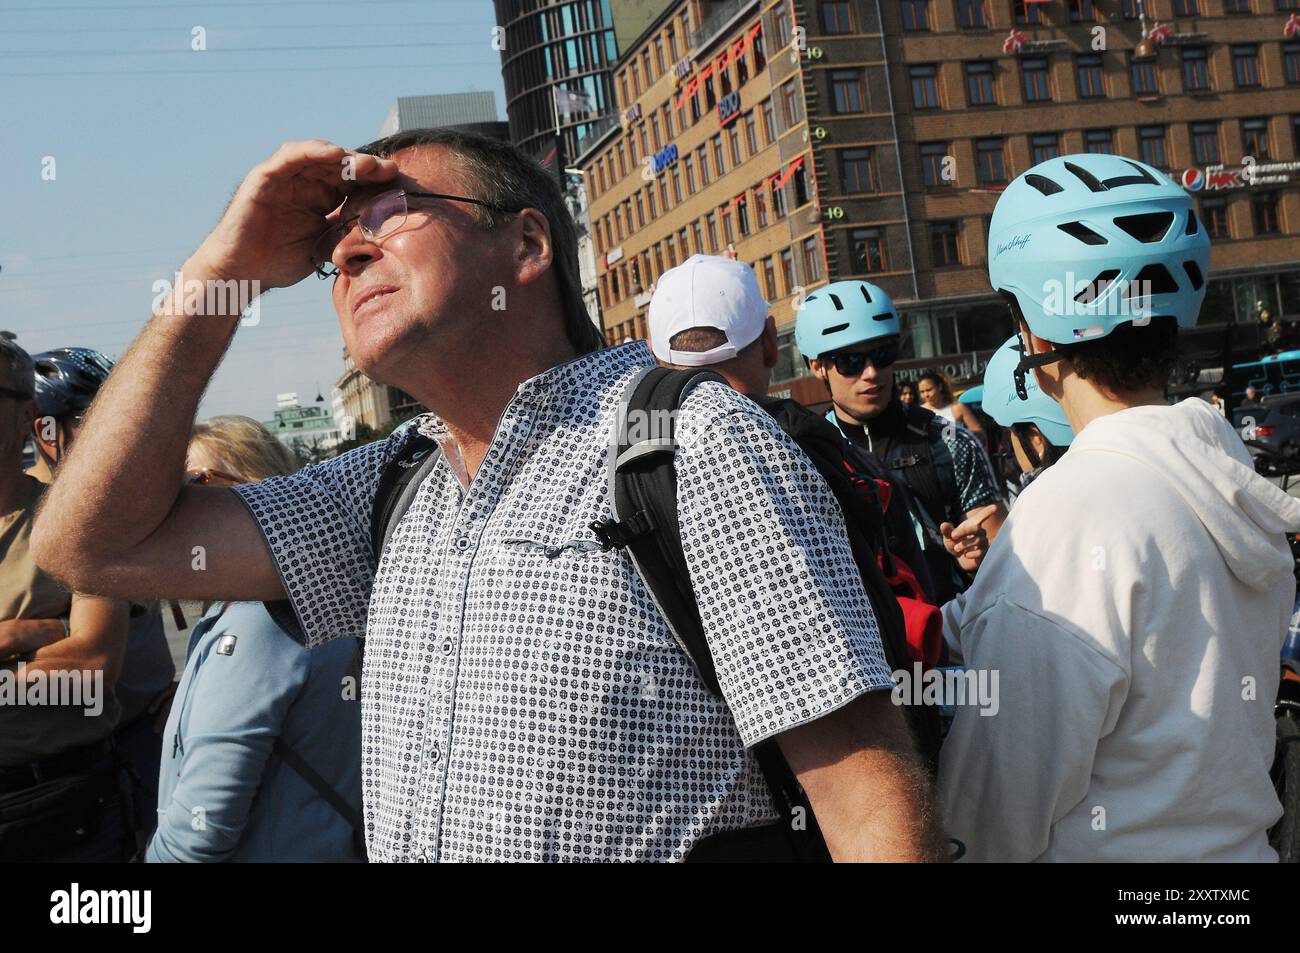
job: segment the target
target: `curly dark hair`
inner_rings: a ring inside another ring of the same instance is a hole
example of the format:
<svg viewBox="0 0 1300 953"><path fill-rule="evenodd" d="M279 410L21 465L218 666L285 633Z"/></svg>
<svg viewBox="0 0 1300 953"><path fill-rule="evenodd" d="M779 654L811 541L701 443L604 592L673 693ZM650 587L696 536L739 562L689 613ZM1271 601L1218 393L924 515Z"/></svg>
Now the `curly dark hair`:
<svg viewBox="0 0 1300 953"><path fill-rule="evenodd" d="M1173 316L1152 317L1148 325L1138 326L1128 323L1119 326L1104 337L1076 343L1056 345L1056 349L1066 357L1079 377L1111 393L1135 392L1152 388L1165 389L1177 358L1178 324Z"/></svg>

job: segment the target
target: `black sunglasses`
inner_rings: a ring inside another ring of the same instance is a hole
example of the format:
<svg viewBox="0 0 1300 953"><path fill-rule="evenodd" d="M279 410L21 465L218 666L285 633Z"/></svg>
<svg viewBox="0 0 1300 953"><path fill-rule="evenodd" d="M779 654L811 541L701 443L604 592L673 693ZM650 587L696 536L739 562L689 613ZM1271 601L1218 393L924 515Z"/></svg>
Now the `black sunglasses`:
<svg viewBox="0 0 1300 953"><path fill-rule="evenodd" d="M830 362L841 376L856 378L861 375L869 361L876 369L884 369L895 363L899 356L901 349L897 343L883 345L868 351L850 352L831 355L823 359Z"/></svg>

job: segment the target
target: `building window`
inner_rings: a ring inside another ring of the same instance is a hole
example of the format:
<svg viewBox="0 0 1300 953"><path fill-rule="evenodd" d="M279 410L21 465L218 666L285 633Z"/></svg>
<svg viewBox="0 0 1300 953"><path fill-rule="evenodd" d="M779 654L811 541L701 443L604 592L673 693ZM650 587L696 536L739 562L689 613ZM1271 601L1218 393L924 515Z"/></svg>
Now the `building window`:
<svg viewBox="0 0 1300 953"><path fill-rule="evenodd" d="M708 245L710 253L716 253L718 250L718 238L716 214L711 212L706 216L706 230L708 241Z"/></svg>
<svg viewBox="0 0 1300 953"><path fill-rule="evenodd" d="M725 247L729 248L734 245L735 240L734 223L733 221L734 217L730 206L723 206L719 212L723 226L723 235Z"/></svg>
<svg viewBox="0 0 1300 953"><path fill-rule="evenodd" d="M1086 130L1084 134L1085 152L1099 154L1114 155L1113 130L1109 129Z"/></svg>
<svg viewBox="0 0 1300 953"><path fill-rule="evenodd" d="M775 219L780 219L786 216L786 207L784 187L778 187L775 179L771 179L771 189L773 213Z"/></svg>
<svg viewBox="0 0 1300 953"><path fill-rule="evenodd" d="M1123 18L1129 20L1138 19L1139 15L1138 6L1138 0L1121 0L1121 9Z"/></svg>
<svg viewBox="0 0 1300 953"><path fill-rule="evenodd" d="M1207 50L1203 47L1187 47L1182 49L1183 79L1185 91L1190 92L1210 90Z"/></svg>
<svg viewBox="0 0 1300 953"><path fill-rule="evenodd" d="M965 64L969 105L973 106L993 104L996 102L994 91L992 63L985 61L976 61Z"/></svg>
<svg viewBox="0 0 1300 953"><path fill-rule="evenodd" d="M805 282L810 284L819 280L823 277L822 258L819 242L815 235L804 240L802 244Z"/></svg>
<svg viewBox="0 0 1300 953"><path fill-rule="evenodd" d="M724 173L725 169L723 148L721 134L716 134L711 138L713 165L716 176L721 177Z"/></svg>
<svg viewBox="0 0 1300 953"><path fill-rule="evenodd" d="M1225 5L1225 12L1228 14L1249 14L1252 12L1251 5L1251 0L1226 0Z"/></svg>
<svg viewBox="0 0 1300 953"><path fill-rule="evenodd" d="M990 185L1005 184L1007 180L1004 153L1004 142L1002 138L987 138L976 140L977 178L980 185Z"/></svg>
<svg viewBox="0 0 1300 953"><path fill-rule="evenodd" d="M696 156L700 169L701 183L703 187L707 187L710 182L710 176L707 158L706 146L702 145L696 150Z"/></svg>
<svg viewBox="0 0 1300 953"><path fill-rule="evenodd" d="M1222 198L1203 198L1200 203L1200 218L1206 230L1207 235L1212 239L1231 239L1231 234L1229 220L1227 212L1226 200Z"/></svg>
<svg viewBox="0 0 1300 953"><path fill-rule="evenodd" d="M741 145L740 132L734 123L728 132L733 168L741 164L743 160Z"/></svg>
<svg viewBox="0 0 1300 953"><path fill-rule="evenodd" d="M657 71L660 75L666 70L665 60L663 38L661 36L654 39L654 51Z"/></svg>
<svg viewBox="0 0 1300 953"><path fill-rule="evenodd" d="M959 220L949 220L931 223L931 246L933 262L935 268L954 266L962 264L961 260L959 242Z"/></svg>
<svg viewBox="0 0 1300 953"><path fill-rule="evenodd" d="M1101 55L1088 54L1076 56L1079 98L1095 98L1106 96Z"/></svg>
<svg viewBox="0 0 1300 953"><path fill-rule="evenodd" d="M766 191L760 184L753 187L752 191L755 205L755 213L757 228L762 229L768 224L767 201Z"/></svg>
<svg viewBox="0 0 1300 953"><path fill-rule="evenodd" d="M792 35L788 2L783 1L776 6L772 14L776 46L777 51L783 49L790 43Z"/></svg>
<svg viewBox="0 0 1300 953"><path fill-rule="evenodd" d="M873 164L873 151L868 148L843 149L840 153L843 188L846 193L872 192L876 190L876 185Z"/></svg>
<svg viewBox="0 0 1300 953"><path fill-rule="evenodd" d="M820 4L821 25L823 33L830 35L846 34L852 32L852 27L850 17L850 3L843 0L824 0Z"/></svg>
<svg viewBox="0 0 1300 953"><path fill-rule="evenodd" d="M1021 61L1025 98L1027 102L1051 101L1049 69L1047 58L1026 58Z"/></svg>
<svg viewBox="0 0 1300 953"><path fill-rule="evenodd" d="M1070 0L1070 18L1071 22L1090 22L1096 20L1093 0Z"/></svg>
<svg viewBox="0 0 1300 953"><path fill-rule="evenodd" d="M852 267L855 273L872 273L885 271L887 267L886 251L880 228L861 228L852 230L850 234Z"/></svg>
<svg viewBox="0 0 1300 953"><path fill-rule="evenodd" d="M640 72L637 64L635 61L630 64L630 71L632 82L634 97L639 99L642 92L640 76Z"/></svg>
<svg viewBox="0 0 1300 953"><path fill-rule="evenodd" d="M1232 46L1231 50L1235 82L1237 87L1255 87L1260 85L1258 55L1258 44L1240 44Z"/></svg>
<svg viewBox="0 0 1300 953"><path fill-rule="evenodd" d="M833 111L837 114L864 112L864 97L862 71L857 69L849 70L832 70L830 75L833 98Z"/></svg>
<svg viewBox="0 0 1300 953"><path fill-rule="evenodd" d="M645 210L644 208L643 193L639 190L634 197L637 218L638 228L644 228L646 224Z"/></svg>
<svg viewBox="0 0 1300 953"><path fill-rule="evenodd" d="M1289 84L1300 83L1300 43L1294 42L1283 44L1283 60L1285 81Z"/></svg>
<svg viewBox="0 0 1300 953"><path fill-rule="evenodd" d="M811 195L808 176L805 166L801 164L795 171L791 178L795 194L795 208L799 208L811 200Z"/></svg>
<svg viewBox="0 0 1300 953"><path fill-rule="evenodd" d="M901 14L904 31L928 31L930 27L928 11L929 0L901 0Z"/></svg>
<svg viewBox="0 0 1300 953"><path fill-rule="evenodd" d="M760 30L755 36L752 42L752 48L754 59L754 67L756 71L762 71L766 65L766 61L764 33Z"/></svg>
<svg viewBox="0 0 1300 953"><path fill-rule="evenodd" d="M1175 16L1199 16L1198 0L1173 0L1173 8Z"/></svg>
<svg viewBox="0 0 1300 953"><path fill-rule="evenodd" d="M1060 154L1059 135L1054 133L1036 134L1030 137L1031 159L1035 165L1053 158L1057 158Z"/></svg>
<svg viewBox="0 0 1300 953"><path fill-rule="evenodd" d="M937 71L935 66L931 65L910 67L910 74L914 109L923 109L938 108L939 102L937 87Z"/></svg>
<svg viewBox="0 0 1300 953"><path fill-rule="evenodd" d="M691 155L684 156L683 162L687 191L687 195L693 195L696 191L696 184L694 166L694 161Z"/></svg>
<svg viewBox="0 0 1300 953"><path fill-rule="evenodd" d="M802 99L797 79L793 79L783 85L781 90L787 129L802 121Z"/></svg>
<svg viewBox="0 0 1300 953"><path fill-rule="evenodd" d="M1256 194L1251 199L1255 235L1276 234L1280 232L1280 227L1278 211L1278 196L1276 192L1269 191Z"/></svg>
<svg viewBox="0 0 1300 953"><path fill-rule="evenodd" d="M704 254L706 250L704 245L701 221L697 220L691 223L691 227L695 254Z"/></svg>
<svg viewBox="0 0 1300 953"><path fill-rule="evenodd" d="M1158 77L1155 60L1151 58L1140 59L1135 58L1131 59L1131 72L1134 95L1139 96L1153 96L1159 94Z"/></svg>
<svg viewBox="0 0 1300 953"><path fill-rule="evenodd" d="M984 0L957 0L958 24L964 29L982 29L988 26Z"/></svg>
<svg viewBox="0 0 1300 953"><path fill-rule="evenodd" d="M653 183L646 187L649 210L649 221L652 222L657 218L659 213L656 208L656 200L654 187Z"/></svg>
<svg viewBox="0 0 1300 953"><path fill-rule="evenodd" d="M659 121L657 115L650 115L651 139L653 147L652 151L656 153L661 149L662 143L660 137Z"/></svg>
<svg viewBox="0 0 1300 953"><path fill-rule="evenodd" d="M787 294L792 293L796 285L794 274L794 259L791 250L787 248L782 250L779 254L782 279L784 288Z"/></svg>
<svg viewBox="0 0 1300 953"><path fill-rule="evenodd" d="M619 177L621 179L626 176L627 172L626 164L624 142L618 141L616 148Z"/></svg>
<svg viewBox="0 0 1300 953"><path fill-rule="evenodd" d="M756 154L759 150L756 121L752 110L745 114L743 118L747 148L751 157Z"/></svg>
<svg viewBox="0 0 1300 953"><path fill-rule="evenodd" d="M1293 147L1296 155L1300 156L1300 116L1292 116Z"/></svg>
<svg viewBox="0 0 1300 953"><path fill-rule="evenodd" d="M762 276L764 287L764 292L769 302L774 301L778 296L778 291L776 281L775 267L772 256L769 256L762 259Z"/></svg>
<svg viewBox="0 0 1300 953"><path fill-rule="evenodd" d="M1138 131L1140 155L1142 161L1159 169L1168 169L1165 126L1140 126Z"/></svg>
<svg viewBox="0 0 1300 953"><path fill-rule="evenodd" d="M674 207L681 204L682 200L681 181L680 170L675 164L671 171L671 175Z"/></svg>
<svg viewBox="0 0 1300 953"><path fill-rule="evenodd" d="M1267 117L1242 120L1241 126L1243 147L1243 156L1251 156L1258 161L1265 161L1271 159Z"/></svg>
<svg viewBox="0 0 1300 953"><path fill-rule="evenodd" d="M774 109L770 98L763 101L761 105L761 111L764 131L765 141L768 145L776 141L776 133L774 115Z"/></svg>
<svg viewBox="0 0 1300 953"><path fill-rule="evenodd" d="M948 186L950 182L945 175L945 167L949 153L949 144L945 142L921 143L920 150L924 186L928 188L940 188Z"/></svg>
<svg viewBox="0 0 1300 953"><path fill-rule="evenodd" d="M1194 165L1201 166L1217 164L1221 161L1219 148L1217 123L1212 122L1191 123L1190 130Z"/></svg>
<svg viewBox="0 0 1300 953"><path fill-rule="evenodd" d="M1019 25L1041 25L1043 21L1041 9L1043 4L1029 0L1013 0L1013 8L1015 23Z"/></svg>

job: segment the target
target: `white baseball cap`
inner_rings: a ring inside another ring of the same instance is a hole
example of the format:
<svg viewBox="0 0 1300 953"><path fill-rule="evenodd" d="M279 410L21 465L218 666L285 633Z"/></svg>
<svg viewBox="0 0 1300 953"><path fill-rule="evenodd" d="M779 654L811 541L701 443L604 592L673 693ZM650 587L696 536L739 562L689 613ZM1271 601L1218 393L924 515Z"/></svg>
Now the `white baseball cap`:
<svg viewBox="0 0 1300 953"><path fill-rule="evenodd" d="M685 366L706 366L733 358L763 333L770 307L760 291L753 268L729 257L697 255L663 273L657 282L649 305L648 322L653 354L662 362ZM713 328L725 334L727 343L703 352L679 351L670 348L670 341L677 333L694 328Z"/></svg>

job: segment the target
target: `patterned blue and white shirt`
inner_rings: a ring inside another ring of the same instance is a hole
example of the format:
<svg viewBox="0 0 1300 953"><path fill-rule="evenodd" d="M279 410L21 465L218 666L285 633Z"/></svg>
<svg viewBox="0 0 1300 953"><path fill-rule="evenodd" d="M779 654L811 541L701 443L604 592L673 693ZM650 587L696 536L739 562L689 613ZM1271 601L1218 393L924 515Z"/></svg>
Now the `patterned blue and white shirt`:
<svg viewBox="0 0 1300 953"><path fill-rule="evenodd" d="M624 550L602 551L588 524L611 516L605 457L619 399L637 369L654 364L647 346L639 342L579 357L523 383L504 411L482 464L467 489L443 459L424 482L376 567L370 545L370 515L380 469L408 435L404 432L289 476L235 488L262 529L309 646L347 635L367 637L363 681L363 786L370 857L382 861L551 860L682 860L704 835L766 823L776 816L761 773L748 747L892 685L875 620L848 545L839 506L819 473L769 416L746 398L718 383L702 383L685 400L678 425L679 508L683 547L726 702L711 695L675 642ZM426 414L415 426L430 436L446 435L438 419Z"/></svg>

